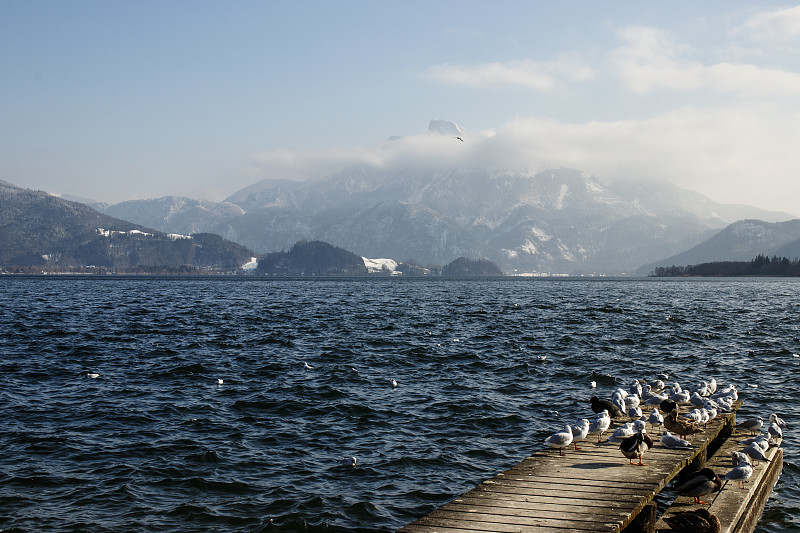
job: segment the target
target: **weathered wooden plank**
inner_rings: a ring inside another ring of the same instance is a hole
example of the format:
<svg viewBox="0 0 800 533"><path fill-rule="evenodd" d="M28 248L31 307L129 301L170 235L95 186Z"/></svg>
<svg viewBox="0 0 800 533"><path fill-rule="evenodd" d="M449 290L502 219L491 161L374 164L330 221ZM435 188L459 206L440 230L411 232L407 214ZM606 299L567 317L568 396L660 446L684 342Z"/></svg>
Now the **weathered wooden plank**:
<svg viewBox="0 0 800 533"><path fill-rule="evenodd" d="M458 502L452 502L440 509L452 512L471 513L478 513L482 515L490 515L506 517L522 517L540 519L562 518L567 516L580 521L595 521L598 511L589 511L577 505L568 506L564 505L547 508L543 506L536 508L500 508L493 506L469 504ZM620 521L629 514L629 510L622 510L605 507L599 514L603 515L604 519L611 521Z"/></svg>
<svg viewBox="0 0 800 533"><path fill-rule="evenodd" d="M597 513L612 514L619 512L628 512L636 506L636 502L619 502L616 509L609 508L607 500L581 500L571 499L566 502L547 497L512 498L508 494L506 499L495 497L475 497L463 496L458 498L449 504L458 504L499 508L517 509L529 511L574 509L576 512L593 514Z"/></svg>
<svg viewBox="0 0 800 533"><path fill-rule="evenodd" d="M770 459L770 463L762 462L754 467L754 473L742 490L735 481L726 483L721 491L715 495L710 495L705 499L712 504L706 508L720 519L723 533L749 533L753 531L767 499L780 474L782 467L783 450L778 447L771 447L765 455ZM744 446L739 442L747 436L737 435L727 439L707 465L721 477L732 469L731 458L731 451L740 451ZM658 523L657 527L662 530L668 527L664 519L677 512L694 510L699 507L691 498L679 496Z"/></svg>
<svg viewBox="0 0 800 533"><path fill-rule="evenodd" d="M540 450L509 469L486 481L428 515L401 529L402 533L428 533L495 532L594 531L619 532L634 521L638 513L645 509L652 509L651 499L688 465L703 463L708 445L715 445L735 416L731 414L722 416L710 424L704 433L688 438L695 447L684 450L667 449L657 443L645 456L646 466L631 465L620 453L618 444L587 442L581 444L579 450L565 449L563 457L555 450Z"/></svg>
<svg viewBox="0 0 800 533"><path fill-rule="evenodd" d="M538 531L543 528L558 529L565 531L613 531L619 527L619 522L611 521L586 521L576 520L568 516L557 519L542 519L532 518L515 520L511 517L501 521L496 517L475 514L471 515L460 513L450 513L446 511L438 510L419 521L419 525L454 527L476 531L510 533L524 533Z"/></svg>

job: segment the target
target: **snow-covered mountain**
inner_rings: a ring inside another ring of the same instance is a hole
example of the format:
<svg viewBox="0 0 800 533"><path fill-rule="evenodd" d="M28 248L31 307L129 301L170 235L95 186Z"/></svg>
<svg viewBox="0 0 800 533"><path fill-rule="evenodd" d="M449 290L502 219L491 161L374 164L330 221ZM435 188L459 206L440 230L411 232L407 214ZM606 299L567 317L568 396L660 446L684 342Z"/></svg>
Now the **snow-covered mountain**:
<svg viewBox="0 0 800 533"><path fill-rule="evenodd" d="M506 273L542 272L576 274L622 274L694 247L738 219L751 218L773 221L790 219L789 215L747 207L718 204L697 193L663 183L642 182L605 184L595 177L570 169L495 171L471 168L389 170L357 165L325 179L303 182L283 180L263 180L237 192L219 204L176 197L128 202L107 208L106 213L169 233L213 232L261 253L288 250L299 240L321 240L367 257L383 257L442 265L459 257L486 258L498 264Z"/></svg>
<svg viewBox="0 0 800 533"><path fill-rule="evenodd" d="M99 210L114 217L143 225L152 224L146 227L163 228L170 228L167 233L191 234L195 233L210 232L224 220L242 215L246 212L239 206L226 202L219 203L183 197L169 196L151 200L131 200L109 206L93 206Z"/></svg>

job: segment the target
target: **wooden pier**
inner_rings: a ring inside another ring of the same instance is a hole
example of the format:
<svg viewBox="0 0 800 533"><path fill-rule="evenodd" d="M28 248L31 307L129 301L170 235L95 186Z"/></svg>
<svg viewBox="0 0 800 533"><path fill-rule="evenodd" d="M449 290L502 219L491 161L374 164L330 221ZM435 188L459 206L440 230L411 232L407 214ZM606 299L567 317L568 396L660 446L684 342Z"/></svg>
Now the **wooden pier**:
<svg viewBox="0 0 800 533"><path fill-rule="evenodd" d="M566 449L562 458L556 450L541 450L510 469L485 482L429 514L400 529L398 533L468 533L485 532L508 533L551 533L555 531L596 532L652 532L656 530L656 505L653 499L684 469L692 470L702 468L710 457L721 447L734 445L741 437L737 436L727 441L735 424L735 412L718 416L704 432L688 438L694 447L690 449L669 449L662 446L655 435L654 446L644 457L645 466L631 465L619 450L619 444L586 441L579 444L580 450ZM715 456L725 463L715 469L722 477L730 468L730 449ZM714 508L722 508L724 499L720 497ZM607 435L620 425L620 421L615 421ZM763 501L756 511L755 521L763 508ZM685 511L695 508L678 502ZM730 482L724 491L733 494ZM769 484L764 501L772 488ZM748 530L729 529L738 533ZM754 490L759 483L751 481Z"/></svg>

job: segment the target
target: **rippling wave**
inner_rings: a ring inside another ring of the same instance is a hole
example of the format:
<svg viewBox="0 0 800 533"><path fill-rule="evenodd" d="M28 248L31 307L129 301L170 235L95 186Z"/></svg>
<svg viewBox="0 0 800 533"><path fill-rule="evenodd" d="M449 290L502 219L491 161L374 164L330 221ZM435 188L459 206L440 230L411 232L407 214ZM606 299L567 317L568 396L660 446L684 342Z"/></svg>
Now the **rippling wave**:
<svg viewBox="0 0 800 533"><path fill-rule="evenodd" d="M344 280L98 279L3 277L0 281L0 370L6 381L2 394L4 467L0 474L0 527L4 531L391 531L427 513L534 452L553 429L588 413L588 397L664 372L685 385L710 377L737 384L745 397L743 415L777 412L793 426L799 425L792 401L800 387L800 283L796 280L497 280L475 281L374 279ZM800 470L791 431L784 443L785 468L756 531L774 532L800 528ZM357 467L341 466L339 458L357 456Z"/></svg>

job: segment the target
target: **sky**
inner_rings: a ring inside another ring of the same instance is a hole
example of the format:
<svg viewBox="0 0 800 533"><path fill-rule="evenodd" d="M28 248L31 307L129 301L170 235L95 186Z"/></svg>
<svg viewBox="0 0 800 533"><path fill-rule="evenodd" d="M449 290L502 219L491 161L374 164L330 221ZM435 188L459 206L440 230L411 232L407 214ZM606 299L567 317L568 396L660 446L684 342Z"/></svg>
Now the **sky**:
<svg viewBox="0 0 800 533"><path fill-rule="evenodd" d="M500 169L573 167L608 183L617 179L666 180L724 203L738 203L800 215L800 148L800 4L727 0L665 2L570 0L559 2L385 1L176 0L96 1L0 0L0 179L28 188L108 202L176 195L220 201L240 189L266 178L321 179L356 164L387 168L461 166ZM431 119L451 120L464 128L464 142L426 133Z"/></svg>

